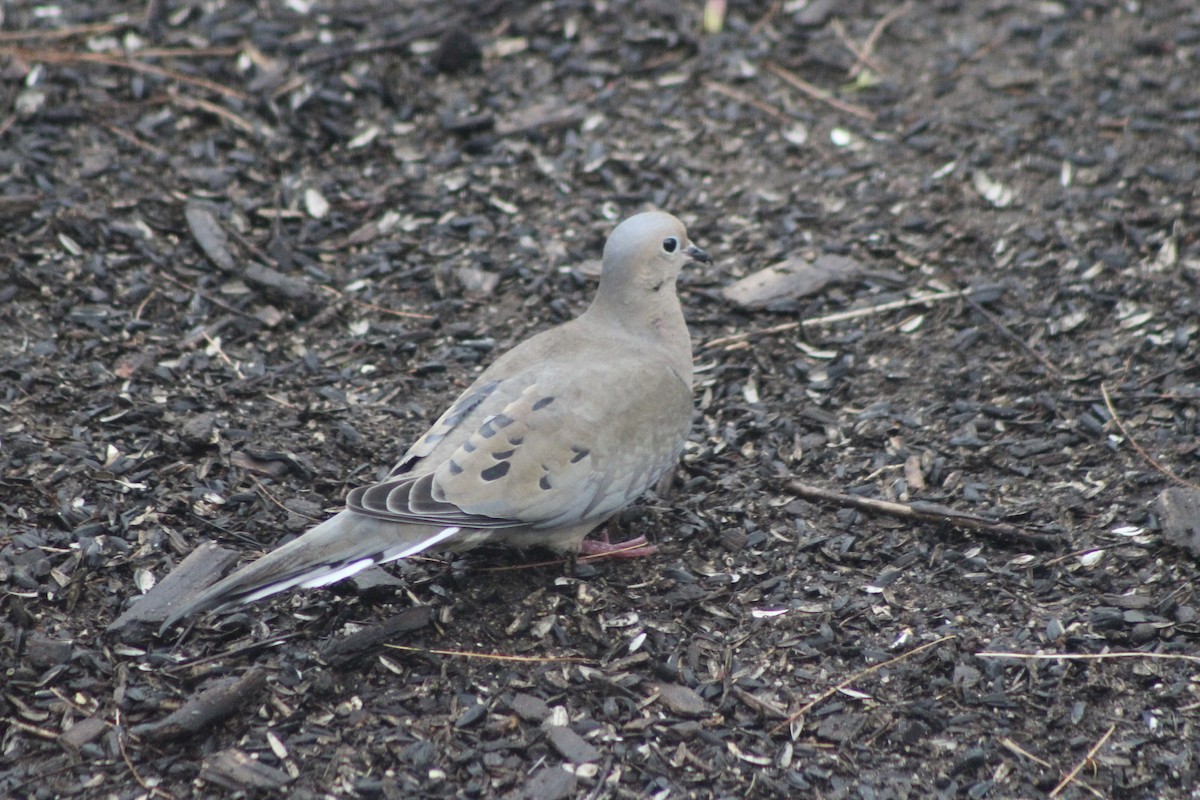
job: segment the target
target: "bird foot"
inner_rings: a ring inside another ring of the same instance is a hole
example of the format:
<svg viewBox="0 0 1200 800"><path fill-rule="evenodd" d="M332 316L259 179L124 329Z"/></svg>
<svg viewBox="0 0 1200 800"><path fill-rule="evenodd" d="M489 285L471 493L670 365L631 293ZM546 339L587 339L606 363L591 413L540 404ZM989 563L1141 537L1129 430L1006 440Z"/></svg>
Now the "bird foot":
<svg viewBox="0 0 1200 800"><path fill-rule="evenodd" d="M613 543L609 540L609 534L605 530L598 539L585 539L581 544L579 554L586 559L611 558L638 558L648 556L658 551L657 547L646 540L645 536L641 536L621 542Z"/></svg>

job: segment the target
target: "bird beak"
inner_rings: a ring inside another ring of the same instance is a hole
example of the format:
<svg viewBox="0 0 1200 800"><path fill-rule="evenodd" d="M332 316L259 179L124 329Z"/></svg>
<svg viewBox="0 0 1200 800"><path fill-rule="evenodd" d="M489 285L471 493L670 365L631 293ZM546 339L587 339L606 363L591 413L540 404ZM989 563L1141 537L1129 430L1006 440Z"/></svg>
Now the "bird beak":
<svg viewBox="0 0 1200 800"><path fill-rule="evenodd" d="M689 244L684 250L684 254L694 261L707 264L711 262L711 258L707 252L693 244Z"/></svg>

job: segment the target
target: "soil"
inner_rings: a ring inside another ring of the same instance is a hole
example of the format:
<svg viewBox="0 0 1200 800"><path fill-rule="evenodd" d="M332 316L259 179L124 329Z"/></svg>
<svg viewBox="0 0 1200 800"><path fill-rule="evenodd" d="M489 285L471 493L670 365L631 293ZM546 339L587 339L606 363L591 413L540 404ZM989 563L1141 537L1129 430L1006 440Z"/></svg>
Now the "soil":
<svg viewBox="0 0 1200 800"><path fill-rule="evenodd" d="M1200 477L1200 286L1200 13L1192 2L730 2L719 31L702 28L702 2L346 2L16 2L0 11L0 675L0 796L38 798L263 796L621 798L1196 797L1200 722L1198 555L1165 540L1155 498ZM585 308L602 242L619 219L650 206L675 212L716 261L684 276L680 287L696 348L695 429L672 485L621 515L621 531L658 542L650 558L566 563L541 553L482 550L378 570L330 589L294 592L157 637L153 627L110 625L206 542L249 559L302 532L355 486L379 477L478 370L510 345ZM749 307L722 290L759 269L835 256L855 268L812 294L783 293ZM888 514L853 504L890 500Z"/></svg>

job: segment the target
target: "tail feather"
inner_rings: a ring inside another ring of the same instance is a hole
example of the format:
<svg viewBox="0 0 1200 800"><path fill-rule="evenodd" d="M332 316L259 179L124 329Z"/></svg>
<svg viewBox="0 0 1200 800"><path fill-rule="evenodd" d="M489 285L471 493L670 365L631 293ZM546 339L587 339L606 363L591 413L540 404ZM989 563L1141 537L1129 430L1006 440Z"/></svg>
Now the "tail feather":
<svg viewBox="0 0 1200 800"><path fill-rule="evenodd" d="M299 537L238 570L204 590L171 614L159 629L164 632L178 621L202 612L256 601L295 587L311 588L325 586L351 576L370 566L413 556L444 543L460 532L458 527L430 526L392 523L344 510Z"/></svg>

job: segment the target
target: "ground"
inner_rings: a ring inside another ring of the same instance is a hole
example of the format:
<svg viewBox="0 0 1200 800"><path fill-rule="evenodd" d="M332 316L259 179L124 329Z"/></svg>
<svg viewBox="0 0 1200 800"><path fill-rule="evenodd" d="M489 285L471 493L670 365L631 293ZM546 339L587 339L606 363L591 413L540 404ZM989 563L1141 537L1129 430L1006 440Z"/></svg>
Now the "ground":
<svg viewBox="0 0 1200 800"><path fill-rule="evenodd" d="M1200 13L1190 1L729 3L722 25L704 29L701 2L329 2L14 2L0 8L0 670L0 796L25 797L605 797L1196 797L1200 711L1197 555L1165 541L1154 501L1163 490L1198 480ZM566 563L547 554L490 550L418 562L331 590L298 591L158 637L152 627L110 625L205 542L248 559L299 533L355 487L380 475L482 366L512 344L585 308L603 239L620 218L650 206L675 212L715 259L680 280L698 372L694 431L673 482L620 517L619 533L646 533L660 548L647 559ZM723 289L771 265L832 256L854 269L816 292L747 308ZM853 498L933 511L919 520L853 506ZM170 714L188 702L212 714L189 728ZM1104 659L988 657L985 653L1118 655Z"/></svg>

